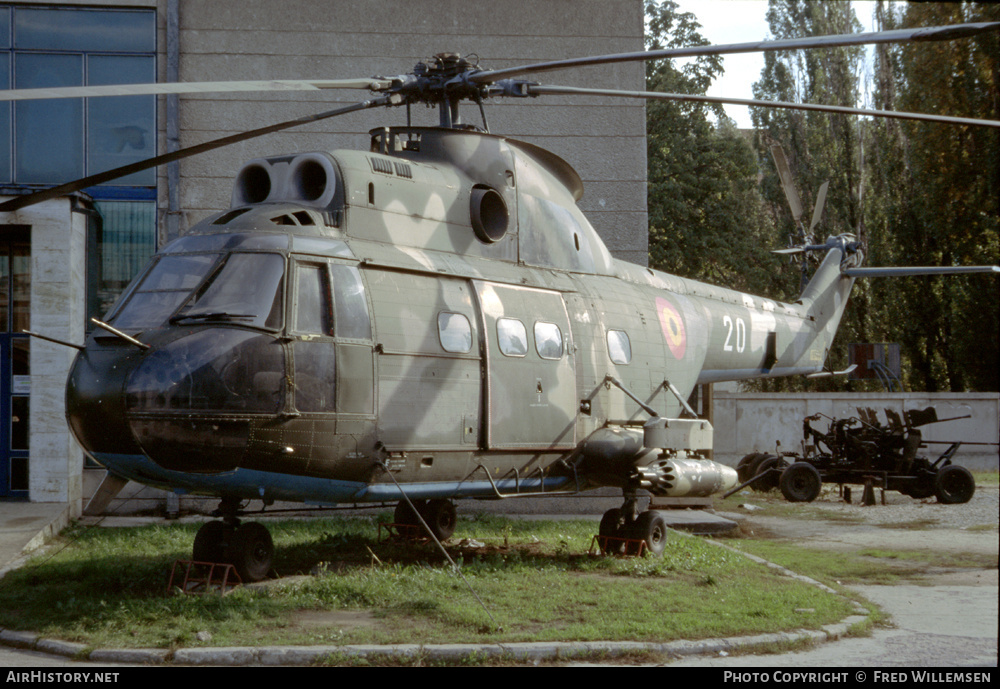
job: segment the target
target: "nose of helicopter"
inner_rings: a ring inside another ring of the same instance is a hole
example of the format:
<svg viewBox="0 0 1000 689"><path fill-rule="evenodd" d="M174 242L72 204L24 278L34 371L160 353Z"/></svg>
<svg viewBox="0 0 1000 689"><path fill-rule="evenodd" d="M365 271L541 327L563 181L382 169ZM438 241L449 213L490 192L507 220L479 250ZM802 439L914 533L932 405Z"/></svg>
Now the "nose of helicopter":
<svg viewBox="0 0 1000 689"><path fill-rule="evenodd" d="M78 357L71 371L67 387L68 420L79 442L90 453L98 456L143 454L165 469L198 473L215 473L236 469L247 449L251 418L278 414L283 400L284 358L280 342L269 336L241 329L209 327L192 331L186 330L151 339L152 345L147 351L120 340L108 341L96 337Z"/></svg>

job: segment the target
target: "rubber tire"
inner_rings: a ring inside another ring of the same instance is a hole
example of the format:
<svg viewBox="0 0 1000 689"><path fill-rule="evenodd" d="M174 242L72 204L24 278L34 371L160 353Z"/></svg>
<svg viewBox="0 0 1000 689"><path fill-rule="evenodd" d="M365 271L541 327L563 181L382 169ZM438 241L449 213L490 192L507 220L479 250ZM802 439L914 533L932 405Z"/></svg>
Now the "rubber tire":
<svg viewBox="0 0 1000 689"><path fill-rule="evenodd" d="M790 502L811 502L817 498L822 488L822 479L817 469L812 465L806 462L795 462L781 473L779 486L783 496Z"/></svg>
<svg viewBox="0 0 1000 689"><path fill-rule="evenodd" d="M752 476L756 476L782 466L783 461L780 457L772 455L763 455L753 466ZM767 492L779 486L780 474L776 473L769 473L763 478L759 479L750 485L753 490L759 492Z"/></svg>
<svg viewBox="0 0 1000 689"><path fill-rule="evenodd" d="M667 534L667 529L664 518L656 511L649 510L640 514L632 528L632 538L644 540L646 544L646 552L658 557L662 555L665 549Z"/></svg>
<svg viewBox="0 0 1000 689"><path fill-rule="evenodd" d="M455 506L451 501L444 499L431 499L421 508L421 515L435 537L441 542L453 536L457 523L457 515Z"/></svg>
<svg viewBox="0 0 1000 689"><path fill-rule="evenodd" d="M272 567L274 551L273 541L267 528L259 523L252 522L241 525L236 531L228 548L228 558L244 583L260 581L266 578Z"/></svg>
<svg viewBox="0 0 1000 689"><path fill-rule="evenodd" d="M216 520L204 523L195 536L192 551L192 560L198 562L218 563L226 561L226 546L233 534L232 530L221 521Z"/></svg>
<svg viewBox="0 0 1000 689"><path fill-rule="evenodd" d="M935 494L940 504L959 504L966 503L973 497L975 490L975 483L972 474L964 467L957 465L949 465L942 468L938 473L935 480Z"/></svg>
<svg viewBox="0 0 1000 689"><path fill-rule="evenodd" d="M913 482L904 490L900 490L900 492L912 498L919 500L925 499L935 495L936 487L936 475L923 475L918 477L917 481Z"/></svg>
<svg viewBox="0 0 1000 689"><path fill-rule="evenodd" d="M601 520L599 528L599 543L602 551L606 554L620 554L624 548L624 544L617 542L607 544L602 540L607 537L622 538L622 527L624 522L621 509L613 508L605 512Z"/></svg>
<svg viewBox="0 0 1000 689"><path fill-rule="evenodd" d="M754 464L757 460L765 455L758 453L752 453L744 456L739 462L736 468L739 482L740 484L744 483L752 477L751 471Z"/></svg>
<svg viewBox="0 0 1000 689"><path fill-rule="evenodd" d="M420 525L420 521L417 515L404 499L398 502L394 512L394 523L405 525ZM421 500L413 500L413 505L417 510L422 511L425 506L425 501Z"/></svg>

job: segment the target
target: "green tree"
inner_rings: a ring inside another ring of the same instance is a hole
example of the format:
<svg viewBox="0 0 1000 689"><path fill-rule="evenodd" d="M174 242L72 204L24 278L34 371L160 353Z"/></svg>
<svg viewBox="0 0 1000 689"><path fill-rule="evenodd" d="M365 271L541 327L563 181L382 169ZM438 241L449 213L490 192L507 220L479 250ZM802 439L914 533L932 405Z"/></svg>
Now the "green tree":
<svg viewBox="0 0 1000 689"><path fill-rule="evenodd" d="M861 140L857 118L848 115L755 107L750 110L755 127L754 142L762 171L761 192L778 232L771 239L773 246L797 238L798 231L772 157L771 147L778 144L784 152L803 205L802 225L808 230L821 184L830 182L821 221L815 229L813 239L820 243L829 235L857 232L860 225ZM855 47L773 52L765 53L765 65L753 91L756 99L826 104L854 107L858 101L863 49ZM837 1L770 0L767 17L771 34L776 39L855 33L861 28L849 3ZM847 343L867 340L864 327L869 301L866 285L857 285L831 354L831 364L839 367L847 364ZM830 378L812 382L795 379L762 380L753 386L765 390L843 389L844 379ZM796 300L801 288L798 265L787 265L782 269L783 300ZM807 260L820 258L814 253Z"/></svg>
<svg viewBox="0 0 1000 689"><path fill-rule="evenodd" d="M755 293L773 293L773 268L779 264L768 252L770 246L762 239L770 234L769 220L762 210L757 188L757 162L750 145L719 106L657 101L647 104L649 254L650 266L678 275ZM647 64L647 90L686 94L705 93L712 80L723 71L720 57L700 57L681 66L665 60ZM675 1L651 2L646 3L648 49L707 44L693 15L679 12ZM719 121L717 126L710 121L710 114Z"/></svg>
<svg viewBox="0 0 1000 689"><path fill-rule="evenodd" d="M893 265L951 265L1000 263L1000 134L995 129L929 123L880 121L871 123L871 194L866 201L872 262ZM874 283L875 299L894 304L894 317L870 324L875 337L901 342L904 362L904 380L909 388L931 391L999 390L998 363L1000 356L1000 284L994 276L912 278ZM994 33L967 40L879 48L876 54L874 96L878 107L1000 120L1000 44ZM880 29L1000 20L1000 6L982 3L911 3L895 10L881 1L876 9Z"/></svg>

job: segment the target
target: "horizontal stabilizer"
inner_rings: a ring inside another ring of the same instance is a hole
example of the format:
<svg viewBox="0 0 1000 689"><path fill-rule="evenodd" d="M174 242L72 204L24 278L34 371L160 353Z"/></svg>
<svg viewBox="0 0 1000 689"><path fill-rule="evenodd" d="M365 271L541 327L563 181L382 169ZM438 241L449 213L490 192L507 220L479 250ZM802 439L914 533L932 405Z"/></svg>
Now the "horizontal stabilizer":
<svg viewBox="0 0 1000 689"><path fill-rule="evenodd" d="M893 277L950 274L985 273L1000 273L1000 266L992 266L918 267L882 267L860 268L849 268L842 271L843 275L856 278L873 277Z"/></svg>

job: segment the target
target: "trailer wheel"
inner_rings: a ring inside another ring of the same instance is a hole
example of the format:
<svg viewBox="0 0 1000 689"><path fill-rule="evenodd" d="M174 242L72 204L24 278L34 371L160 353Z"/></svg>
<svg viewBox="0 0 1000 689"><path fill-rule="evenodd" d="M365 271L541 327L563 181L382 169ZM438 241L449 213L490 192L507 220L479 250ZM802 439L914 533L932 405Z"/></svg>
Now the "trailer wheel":
<svg viewBox="0 0 1000 689"><path fill-rule="evenodd" d="M781 457L770 455L762 455L752 466L752 471L751 476L763 476L749 486L754 490L760 492L766 492L778 487L780 478L779 472L772 472L771 469L781 469L784 463Z"/></svg>
<svg viewBox="0 0 1000 689"><path fill-rule="evenodd" d="M806 462L795 462L781 473L779 484L780 490L788 502L812 502L819 495L822 484L821 476L814 466Z"/></svg>
<svg viewBox="0 0 1000 689"><path fill-rule="evenodd" d="M935 480L935 493L939 502L943 504L954 504L967 503L972 497L975 491L974 479L969 471L964 467L956 465L949 465L944 467L939 471Z"/></svg>
<svg viewBox="0 0 1000 689"><path fill-rule="evenodd" d="M756 463L759 458L766 456L761 453L752 453L744 456L739 462L736 468L739 482L744 483L755 475L752 473L755 461Z"/></svg>
<svg viewBox="0 0 1000 689"><path fill-rule="evenodd" d="M932 474L918 476L917 480L899 491L912 498L919 500L925 499L935 495L936 489L936 475Z"/></svg>

